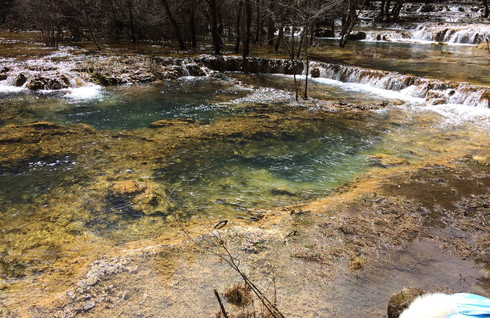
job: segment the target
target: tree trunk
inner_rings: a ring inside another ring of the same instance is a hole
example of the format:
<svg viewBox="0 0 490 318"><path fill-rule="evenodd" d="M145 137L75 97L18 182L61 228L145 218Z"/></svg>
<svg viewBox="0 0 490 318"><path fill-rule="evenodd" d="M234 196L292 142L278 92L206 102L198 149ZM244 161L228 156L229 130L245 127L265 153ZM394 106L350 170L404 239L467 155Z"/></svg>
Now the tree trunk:
<svg viewBox="0 0 490 318"><path fill-rule="evenodd" d="M251 33L252 19L252 11L251 0L244 0L245 2L245 6L246 26L246 32L245 37L243 43L243 56L244 60L249 56L250 50Z"/></svg>
<svg viewBox="0 0 490 318"><path fill-rule="evenodd" d="M381 2L380 13L380 21L383 22L385 18L385 10L384 12L386 0L382 0Z"/></svg>
<svg viewBox="0 0 490 318"><path fill-rule="evenodd" d="M136 42L135 29L134 23L133 8L133 4L132 0L127 0L127 2L129 14L130 22L129 20L130 26L130 34L132 42Z"/></svg>
<svg viewBox="0 0 490 318"><path fill-rule="evenodd" d="M400 13L403 6L404 1L402 0L397 0L396 4L395 4L391 13L393 21L393 22L397 22L399 18Z"/></svg>
<svg viewBox="0 0 490 318"><path fill-rule="evenodd" d="M195 8L193 5L190 11L189 23L191 34L191 42L192 48L196 48L197 46L197 32L195 22Z"/></svg>
<svg viewBox="0 0 490 318"><path fill-rule="evenodd" d="M114 1L111 1L111 7L113 22L114 28L113 32L114 30L113 38L117 41L119 41L120 36L119 33L120 29L119 28L119 24L117 18L117 14L116 5Z"/></svg>
<svg viewBox="0 0 490 318"><path fill-rule="evenodd" d="M168 18L171 23L174 33L175 36L179 44L179 48L184 51L186 48L185 44L181 35L179 26L170 9L170 7L167 0L161 0Z"/></svg>
<svg viewBox="0 0 490 318"><path fill-rule="evenodd" d="M272 16L275 8L275 0L270 0L269 6L268 19L268 23L267 44L269 45L273 45L274 43L274 36L276 29L274 21Z"/></svg>
<svg viewBox="0 0 490 318"><path fill-rule="evenodd" d="M279 29L278 36L276 40L275 47L274 46L274 51L277 53L280 47L280 45L284 35L284 27L282 24Z"/></svg>
<svg viewBox="0 0 490 318"><path fill-rule="evenodd" d="M390 22L391 20L390 16L390 12L391 0L386 0L386 6L385 10L386 18L386 22Z"/></svg>
<svg viewBox="0 0 490 318"><path fill-rule="evenodd" d="M97 47L99 51L102 51L102 49L98 43L94 32L92 26L89 15L86 11L86 10L88 7L86 1L87 0L82 0L84 5L83 14L84 19L86 24L88 27L91 38L94 43Z"/></svg>
<svg viewBox="0 0 490 318"><path fill-rule="evenodd" d="M256 5L256 33L254 41L254 43L258 43L259 41L261 25L260 20L261 22L260 15L260 0L257 0Z"/></svg>
<svg viewBox="0 0 490 318"><path fill-rule="evenodd" d="M218 21L218 33L221 46L224 42L223 41L223 36L224 24L223 22L222 13L218 5L216 5L216 9Z"/></svg>
<svg viewBox="0 0 490 318"><path fill-rule="evenodd" d="M236 25L236 37L235 50L234 48L235 53L238 53L239 51L241 39L241 20L243 8L243 0L239 0L239 7L237 12Z"/></svg>
<svg viewBox="0 0 490 318"><path fill-rule="evenodd" d="M212 39L214 47L214 52L217 56L221 54L220 49L220 40L218 28L218 20L217 5L216 0L207 0L208 5L209 5L211 17L211 27Z"/></svg>
<svg viewBox="0 0 490 318"><path fill-rule="evenodd" d="M305 31L303 31L300 37L299 46L298 44L297 59L299 59L301 55L301 53L302 47L304 43L305 37L304 39Z"/></svg>
<svg viewBox="0 0 490 318"><path fill-rule="evenodd" d="M358 13L357 8L357 1L355 0L347 0L348 4L348 7L347 12L342 18L342 25L341 36L340 47L345 47L347 40L348 37L355 25L356 25L358 17L362 9L362 7Z"/></svg>
<svg viewBox="0 0 490 318"><path fill-rule="evenodd" d="M290 45L290 57L293 61L294 60L295 52L295 37L294 32L295 26L294 23L291 27L291 33L290 38L291 36Z"/></svg>
<svg viewBox="0 0 490 318"><path fill-rule="evenodd" d="M308 45L304 45L304 50L306 58L306 63L305 82L304 95L303 97L305 100L308 99L308 86L309 68L309 58Z"/></svg>

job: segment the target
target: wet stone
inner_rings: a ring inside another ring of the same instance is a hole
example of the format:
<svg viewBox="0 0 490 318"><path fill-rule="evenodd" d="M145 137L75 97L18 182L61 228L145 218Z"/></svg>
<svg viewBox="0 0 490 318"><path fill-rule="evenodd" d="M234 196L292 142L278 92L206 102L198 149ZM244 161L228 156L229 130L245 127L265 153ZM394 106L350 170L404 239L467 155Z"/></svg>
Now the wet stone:
<svg viewBox="0 0 490 318"><path fill-rule="evenodd" d="M15 86L20 87L24 85L27 81L28 79L25 74L21 73L17 76L17 77L15 81Z"/></svg>
<svg viewBox="0 0 490 318"><path fill-rule="evenodd" d="M95 307L95 303L94 301L90 301L88 302L83 305L83 309L84 311L88 311L93 308Z"/></svg>

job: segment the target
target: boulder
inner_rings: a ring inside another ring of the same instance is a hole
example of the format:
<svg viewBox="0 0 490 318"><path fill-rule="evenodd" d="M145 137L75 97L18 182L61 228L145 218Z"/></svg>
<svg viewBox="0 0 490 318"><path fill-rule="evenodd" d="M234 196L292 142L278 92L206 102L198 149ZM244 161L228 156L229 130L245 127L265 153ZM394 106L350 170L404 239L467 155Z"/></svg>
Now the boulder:
<svg viewBox="0 0 490 318"><path fill-rule="evenodd" d="M435 105L445 104L447 102L443 92L435 90L429 90L426 95L426 101L428 104Z"/></svg>
<svg viewBox="0 0 490 318"><path fill-rule="evenodd" d="M424 13L434 12L435 10L435 6L431 4L427 4L423 5L420 9L419 12Z"/></svg>
<svg viewBox="0 0 490 318"><path fill-rule="evenodd" d="M23 73L20 73L15 80L15 86L20 87L24 85L27 81L28 80L27 76Z"/></svg>
<svg viewBox="0 0 490 318"><path fill-rule="evenodd" d="M311 77L314 78L319 78L321 74L320 73L320 69L315 67L315 68L312 69L310 73Z"/></svg>
<svg viewBox="0 0 490 318"><path fill-rule="evenodd" d="M50 78L38 75L29 79L27 83L27 87L32 90L57 90L70 87L69 81L67 77L63 75L56 77Z"/></svg>
<svg viewBox="0 0 490 318"><path fill-rule="evenodd" d="M6 80L8 76L8 72L10 71L10 68L6 67L4 67L0 69L0 80Z"/></svg>
<svg viewBox="0 0 490 318"><path fill-rule="evenodd" d="M445 98L433 98L435 99L430 99L426 100L428 104L433 105L439 105L446 104L447 102Z"/></svg>
<svg viewBox="0 0 490 318"><path fill-rule="evenodd" d="M333 31L330 29L318 29L317 31L316 29L315 36L318 37L333 37L335 36Z"/></svg>
<svg viewBox="0 0 490 318"><path fill-rule="evenodd" d="M350 40L363 40L367 38L367 34L364 32L358 32L356 33L352 33L347 36L347 39Z"/></svg>
<svg viewBox="0 0 490 318"><path fill-rule="evenodd" d="M198 65L195 63L189 63L191 64L186 64L185 67L187 70L190 76L205 76L207 75L205 71Z"/></svg>

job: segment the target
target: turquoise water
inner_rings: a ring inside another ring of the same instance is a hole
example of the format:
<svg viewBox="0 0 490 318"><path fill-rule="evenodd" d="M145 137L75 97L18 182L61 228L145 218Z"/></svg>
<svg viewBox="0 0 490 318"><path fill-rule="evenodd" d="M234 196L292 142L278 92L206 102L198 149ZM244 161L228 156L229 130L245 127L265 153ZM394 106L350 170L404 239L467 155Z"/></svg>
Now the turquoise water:
<svg viewBox="0 0 490 318"><path fill-rule="evenodd" d="M382 131L368 129L364 119L346 119L339 116L328 116L321 112L292 104L293 95L285 89L293 81L289 78L237 76L223 80L211 78L194 78L148 85L107 88L88 99L66 98L67 92L16 93L3 95L2 124L18 124L44 120L66 125L80 123L91 125L100 133L86 142L97 146L70 150L69 155L30 156L27 161L0 168L0 208L7 212L0 219L5 228L17 233L17 224L31 224L35 227L36 218L50 219L52 215L67 215L78 233L90 233L119 243L157 235L163 231L163 225L172 214L183 216L209 215L255 219L257 210L283 206L311 200L326 194L333 188L345 183L368 168L367 158L382 141ZM169 206L139 206L127 198L111 196L111 185L118 180L144 180L161 187L159 195L169 201ZM146 128L155 120L189 118L197 121L199 125L171 127L163 132ZM119 142L122 130L138 142L128 147L141 147L136 153L146 152L147 156L127 162L125 153L132 150ZM152 138L166 138L167 134L176 140L176 148L163 157L159 155L161 147L167 147L166 143L153 146ZM232 134L226 134L228 124L258 131L250 135L240 130ZM345 92L345 101L361 100L362 96L355 92ZM324 94L333 97L341 93L330 87ZM210 137L200 136L200 129L211 129ZM274 120L264 120L264 116L274 116ZM380 99L370 98L373 102Z"/></svg>
<svg viewBox="0 0 490 318"><path fill-rule="evenodd" d="M190 118L206 122L214 118L225 115L228 110L220 107L219 103L224 103L246 95L247 91L233 86L224 81L215 80L210 78L194 78L140 86L113 87L102 90L89 99L66 98L67 92L28 93L22 92L0 96L4 100L0 109L9 115L0 119L0 123L24 123L39 120L45 120L61 124L85 123L99 129L135 129L147 127L153 122L161 119L184 118Z"/></svg>
<svg viewBox="0 0 490 318"><path fill-rule="evenodd" d="M212 213L216 209L226 208L230 210L245 211L256 208L274 207L309 200L325 194L334 187L349 181L352 177L367 168L367 157L377 143L381 141L380 137L364 131L350 128L342 121L319 121L305 125L294 126L294 132L273 136L267 135L249 139L245 138L238 143L234 141L227 142L217 141L196 149L190 149L179 154L174 161L164 168L155 170L154 177L162 182L168 181L174 186L173 199L177 202L188 202L199 203L201 211L205 210Z"/></svg>

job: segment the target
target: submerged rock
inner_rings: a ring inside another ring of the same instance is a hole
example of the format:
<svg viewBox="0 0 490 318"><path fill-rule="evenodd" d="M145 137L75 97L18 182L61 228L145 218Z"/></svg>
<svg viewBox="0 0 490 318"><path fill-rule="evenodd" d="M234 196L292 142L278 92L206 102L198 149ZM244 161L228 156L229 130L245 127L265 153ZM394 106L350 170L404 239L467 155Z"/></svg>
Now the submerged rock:
<svg viewBox="0 0 490 318"><path fill-rule="evenodd" d="M142 192L146 190L148 186L147 185L146 183L133 180L123 180L125 181L120 181L115 183L111 188L112 193L117 196L129 196L137 194Z"/></svg>
<svg viewBox="0 0 490 318"><path fill-rule="evenodd" d="M371 166L374 166L384 168L392 167L402 165L409 165L410 163L405 159L404 159L394 156L383 154L375 154L377 155L370 156L368 159L370 163Z"/></svg>
<svg viewBox="0 0 490 318"><path fill-rule="evenodd" d="M169 207L169 203L163 189L157 184L147 181L123 180L115 183L110 187L107 199L109 203L114 202L114 209L119 210L123 212L127 211L134 216L165 214ZM121 206L125 208L121 210Z"/></svg>
<svg viewBox="0 0 490 318"><path fill-rule="evenodd" d="M196 123L198 122L193 119L187 118L178 118L174 119L171 119L161 120L151 123L149 127L152 128L161 128L173 126L182 125L189 125L198 124Z"/></svg>

